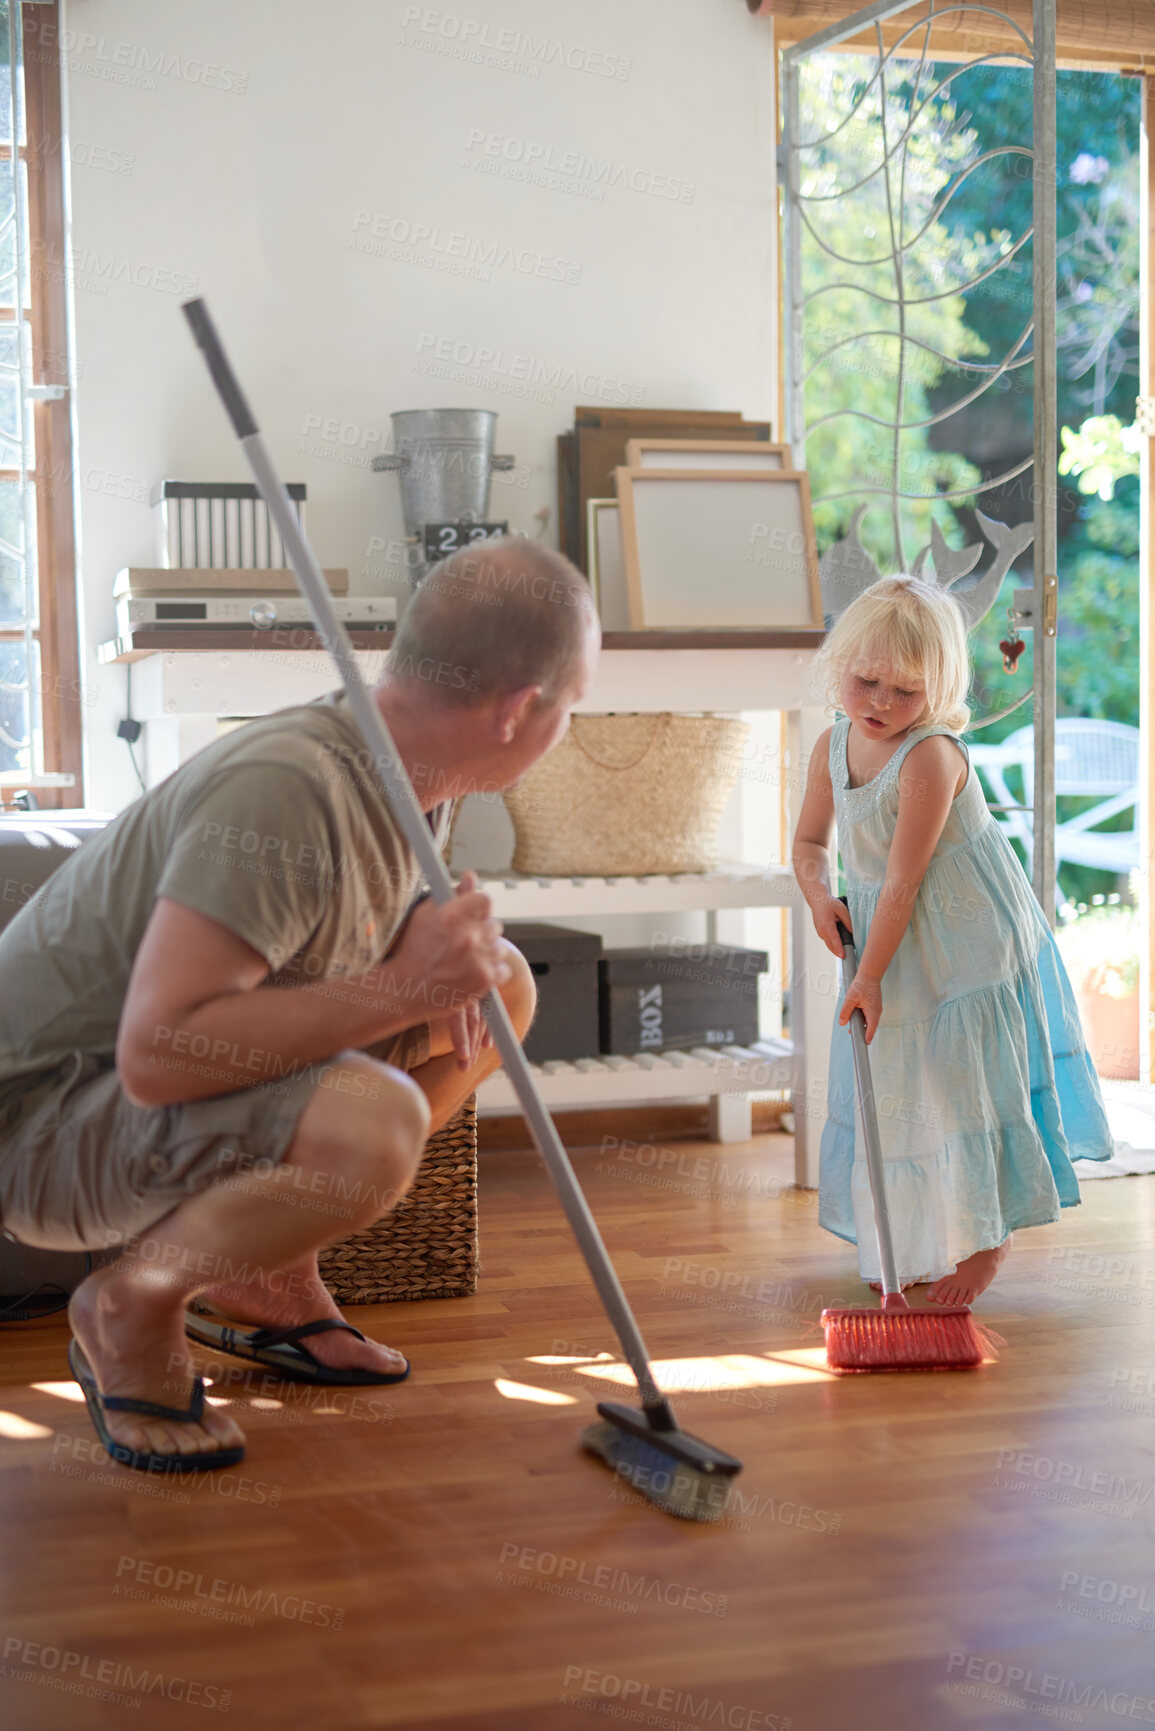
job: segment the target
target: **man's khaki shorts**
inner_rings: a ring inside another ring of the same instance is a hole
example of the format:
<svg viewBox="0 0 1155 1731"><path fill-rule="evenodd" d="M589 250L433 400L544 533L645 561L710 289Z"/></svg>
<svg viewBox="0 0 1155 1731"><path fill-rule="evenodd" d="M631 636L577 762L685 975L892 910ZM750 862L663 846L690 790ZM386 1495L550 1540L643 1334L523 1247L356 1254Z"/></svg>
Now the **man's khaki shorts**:
<svg viewBox="0 0 1155 1731"><path fill-rule="evenodd" d="M283 1159L294 1137L298 1121L315 1089L325 1086L334 1062L309 1065L273 1083L169 1106L137 1107L127 1100L111 1062L77 1052L28 1091L0 1097L0 1227L31 1247L66 1250L113 1248L140 1235L191 1196L232 1173ZM409 1072L429 1061L430 1029L426 1023L369 1048L369 1056Z"/></svg>

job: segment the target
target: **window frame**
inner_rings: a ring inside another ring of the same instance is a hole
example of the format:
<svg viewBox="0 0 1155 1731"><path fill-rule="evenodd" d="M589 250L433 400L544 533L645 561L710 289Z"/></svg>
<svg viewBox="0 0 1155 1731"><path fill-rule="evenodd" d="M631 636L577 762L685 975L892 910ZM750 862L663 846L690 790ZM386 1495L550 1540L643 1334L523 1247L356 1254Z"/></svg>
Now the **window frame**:
<svg viewBox="0 0 1155 1731"><path fill-rule="evenodd" d="M65 238L65 189L60 57L59 0L21 1L26 145L0 145L0 157L10 161L14 155L27 166L29 308L0 307L0 324L23 316L29 325L32 384L64 387L58 400L36 400L32 405L35 462L26 474L36 500L36 570L38 621L32 633L39 646L40 667L30 695L34 727L40 722L43 761L31 769L26 783L44 810L83 805L83 694L80 673L71 389L72 375ZM36 776L71 774L71 786L37 786ZM24 629L0 627L0 642L23 641ZM0 803L11 802L19 787L0 787ZM19 479L18 472L4 470L0 480Z"/></svg>

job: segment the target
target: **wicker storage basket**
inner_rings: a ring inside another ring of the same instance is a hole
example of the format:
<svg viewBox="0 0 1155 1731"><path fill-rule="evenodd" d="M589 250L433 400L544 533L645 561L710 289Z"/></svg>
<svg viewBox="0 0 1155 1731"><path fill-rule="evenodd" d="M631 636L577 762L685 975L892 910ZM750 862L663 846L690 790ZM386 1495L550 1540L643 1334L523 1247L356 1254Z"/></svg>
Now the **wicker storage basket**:
<svg viewBox="0 0 1155 1731"><path fill-rule="evenodd" d="M516 831L513 870L540 875L643 875L705 871L718 864L717 832L721 814L738 775L747 723L713 715L689 716L668 714L574 715L567 737L503 795Z"/></svg>
<svg viewBox="0 0 1155 1731"><path fill-rule="evenodd" d="M454 1119L430 1137L413 1185L397 1208L372 1226L319 1252L319 1272L336 1301L341 1305L466 1296L476 1291L478 1267L476 1128L476 1102L472 1097Z"/></svg>

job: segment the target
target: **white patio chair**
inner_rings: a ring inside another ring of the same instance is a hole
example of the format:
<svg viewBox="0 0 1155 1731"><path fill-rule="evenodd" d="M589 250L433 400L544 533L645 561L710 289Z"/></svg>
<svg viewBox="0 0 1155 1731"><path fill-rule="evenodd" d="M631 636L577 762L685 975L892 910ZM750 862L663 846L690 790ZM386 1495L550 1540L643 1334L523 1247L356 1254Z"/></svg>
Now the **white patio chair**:
<svg viewBox="0 0 1155 1731"><path fill-rule="evenodd" d="M1098 804L1055 826L1055 856L1056 874L1064 861L1122 874L1139 867L1139 730L1129 725L1091 718L1065 717L1055 721L1055 796L1098 797ZM1005 771L1017 765L1023 782L1022 806L1033 807L1034 739L1030 724L995 745L969 745L971 761L987 779L994 796L991 806L1016 807L1021 803L1008 786ZM1033 819L1031 810L995 810L1009 837L1021 841L1029 876L1033 866ZM1127 830L1101 832L1094 826L1132 807L1133 823Z"/></svg>

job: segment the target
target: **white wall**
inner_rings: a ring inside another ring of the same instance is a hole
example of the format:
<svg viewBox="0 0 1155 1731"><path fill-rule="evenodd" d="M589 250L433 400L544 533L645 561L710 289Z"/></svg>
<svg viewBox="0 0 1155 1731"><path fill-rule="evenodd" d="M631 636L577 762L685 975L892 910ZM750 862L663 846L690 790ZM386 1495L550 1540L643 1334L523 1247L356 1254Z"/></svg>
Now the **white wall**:
<svg viewBox="0 0 1155 1731"><path fill-rule="evenodd" d="M777 403L773 57L770 27L735 0L461 0L459 12L424 10L397 0L197 0L66 0L63 40L71 180L81 572L88 673L87 803L116 810L139 791L115 726L125 712L125 669L98 667L94 647L112 633L112 578L122 565L155 562L150 488L159 480L249 478L178 308L192 292L207 297L284 477L308 483L310 536L324 565L347 564L364 592L408 592L395 545L403 535L397 478L368 471L397 409L444 406L491 407L500 413L498 448L518 457L513 479L496 476L490 510L531 533L548 507L547 540L556 545L556 435L570 426L579 401L739 410L772 419ZM532 150L571 176L558 186L528 185L503 173ZM433 266L498 244L514 259L458 275ZM503 359L423 372L439 346L464 357L485 347ZM589 160L612 171L600 198L579 195ZM430 232L414 259L397 242L421 225ZM357 249L376 225L378 253Z"/></svg>

